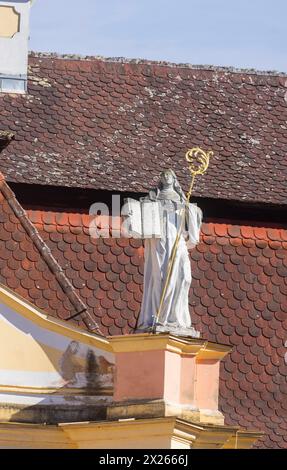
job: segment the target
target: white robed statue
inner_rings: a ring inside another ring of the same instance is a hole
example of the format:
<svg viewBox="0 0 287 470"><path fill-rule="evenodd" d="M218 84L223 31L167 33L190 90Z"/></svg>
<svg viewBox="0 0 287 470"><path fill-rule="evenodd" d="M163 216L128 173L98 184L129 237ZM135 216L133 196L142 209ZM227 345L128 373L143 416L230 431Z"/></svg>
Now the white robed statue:
<svg viewBox="0 0 287 470"><path fill-rule="evenodd" d="M136 332L170 332L183 335L198 337L199 333L192 327L189 309L189 291L192 278L191 273L191 268L188 250L194 247L199 241L199 237L202 220L202 212L197 206L187 201L174 172L170 169L161 173L159 183L156 189L150 191L147 197L141 199L141 201L128 200L128 213L130 220L129 233L145 239L144 290L140 314L138 319ZM179 238L171 272L167 273L178 233Z"/></svg>

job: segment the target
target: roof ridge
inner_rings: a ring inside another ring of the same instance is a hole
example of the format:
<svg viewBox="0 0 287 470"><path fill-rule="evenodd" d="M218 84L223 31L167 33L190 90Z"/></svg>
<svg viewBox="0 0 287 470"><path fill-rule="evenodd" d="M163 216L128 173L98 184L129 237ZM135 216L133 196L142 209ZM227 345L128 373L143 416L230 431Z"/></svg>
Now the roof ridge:
<svg viewBox="0 0 287 470"><path fill-rule="evenodd" d="M153 60L137 58L115 57L107 57L99 55L93 55L69 54L53 52L45 52L29 51L29 57L66 60L91 61L100 61L110 63L132 64L137 65L147 65L182 69L201 70L212 71L216 72L243 73L251 75L257 75L278 76L287 77L287 72L282 72L274 70L258 70L254 68L244 68L229 66L220 66L205 64L178 63L162 60Z"/></svg>
<svg viewBox="0 0 287 470"><path fill-rule="evenodd" d="M57 261L52 254L50 249L40 235L37 229L30 220L27 215L26 212L18 201L14 193L6 182L4 175L0 171L0 189L10 207L34 245L54 276L55 276L61 288L68 298L75 309L75 313L69 316L68 320L80 315L89 330L99 330L99 327L89 314L88 308L76 292L74 288Z"/></svg>

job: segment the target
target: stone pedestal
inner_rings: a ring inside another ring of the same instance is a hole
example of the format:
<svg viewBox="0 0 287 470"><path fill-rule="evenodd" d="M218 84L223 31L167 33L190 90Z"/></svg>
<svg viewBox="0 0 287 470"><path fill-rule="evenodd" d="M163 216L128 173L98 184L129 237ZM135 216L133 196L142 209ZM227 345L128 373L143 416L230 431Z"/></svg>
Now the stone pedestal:
<svg viewBox="0 0 287 470"><path fill-rule="evenodd" d="M220 360L231 350L229 346L209 342L203 339L184 337L179 337L169 334L136 334L125 336L114 336L109 339L115 354L115 378L113 404L108 406L107 415L108 419L139 418L172 416L191 421L201 423L224 424L224 417L218 409L219 377Z"/></svg>
<svg viewBox="0 0 287 470"><path fill-rule="evenodd" d="M194 327L179 327L175 326L172 324L167 324L163 325L159 323L155 323L154 327L150 327L142 329L137 329L135 333L139 334L148 333L162 334L164 333L173 335L177 337L179 336L182 337L200 338L200 332L194 329Z"/></svg>

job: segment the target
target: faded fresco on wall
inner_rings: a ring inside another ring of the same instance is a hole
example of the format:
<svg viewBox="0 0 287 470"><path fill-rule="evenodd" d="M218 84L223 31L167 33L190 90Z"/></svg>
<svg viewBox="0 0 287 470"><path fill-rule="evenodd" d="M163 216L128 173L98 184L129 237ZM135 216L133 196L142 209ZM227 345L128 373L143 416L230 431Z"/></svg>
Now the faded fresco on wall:
<svg viewBox="0 0 287 470"><path fill-rule="evenodd" d="M109 393L113 387L113 375L114 365L110 362L102 355L96 355L94 351L86 346L75 341L71 341L61 358L59 362L60 370L63 380L63 386L77 388L85 388L89 391L99 390L102 394Z"/></svg>
<svg viewBox="0 0 287 470"><path fill-rule="evenodd" d="M70 395L77 394L94 396L109 397L113 392L114 356L105 345L101 348L101 342L86 340L84 334L79 336L79 340L73 339L73 335L69 336L61 333L61 328L52 331L21 315L6 305L0 302L0 390L8 391L14 387L28 389L35 392L60 393L66 394L65 389ZM99 343L99 348L93 345Z"/></svg>

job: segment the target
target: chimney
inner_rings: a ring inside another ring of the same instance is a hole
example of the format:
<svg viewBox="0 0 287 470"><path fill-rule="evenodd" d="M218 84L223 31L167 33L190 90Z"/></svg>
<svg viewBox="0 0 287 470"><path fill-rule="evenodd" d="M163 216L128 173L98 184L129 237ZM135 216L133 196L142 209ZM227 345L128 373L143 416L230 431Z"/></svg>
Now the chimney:
<svg viewBox="0 0 287 470"><path fill-rule="evenodd" d="M28 45L29 35L29 23L30 7L33 0L8 0L4 1L0 0L0 93L25 93L27 88Z"/></svg>

